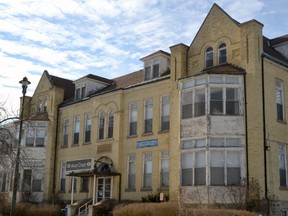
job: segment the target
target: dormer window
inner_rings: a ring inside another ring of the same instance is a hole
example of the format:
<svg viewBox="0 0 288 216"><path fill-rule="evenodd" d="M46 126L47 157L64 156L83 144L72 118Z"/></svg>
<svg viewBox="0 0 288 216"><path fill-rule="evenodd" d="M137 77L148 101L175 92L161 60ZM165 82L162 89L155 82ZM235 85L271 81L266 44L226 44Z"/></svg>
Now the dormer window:
<svg viewBox="0 0 288 216"><path fill-rule="evenodd" d="M218 62L219 64L227 62L226 61L226 45L225 43L221 43L218 48Z"/></svg>
<svg viewBox="0 0 288 216"><path fill-rule="evenodd" d="M159 65L160 61L159 59L155 59L154 61L147 62L145 65L145 81L148 80L153 79L159 77L160 72L159 69L160 69Z"/></svg>
<svg viewBox="0 0 288 216"><path fill-rule="evenodd" d="M78 88L76 89L75 98L77 100L81 99L85 97L86 87L85 85L84 87Z"/></svg>
<svg viewBox="0 0 288 216"><path fill-rule="evenodd" d="M212 47L208 47L205 52L205 57L206 67L210 67L213 66L213 49Z"/></svg>
<svg viewBox="0 0 288 216"><path fill-rule="evenodd" d="M170 73L170 68L169 70L170 64L170 54L164 51L160 50L147 56L141 59L141 60L144 64L144 80L146 81L154 79L162 76L167 75Z"/></svg>

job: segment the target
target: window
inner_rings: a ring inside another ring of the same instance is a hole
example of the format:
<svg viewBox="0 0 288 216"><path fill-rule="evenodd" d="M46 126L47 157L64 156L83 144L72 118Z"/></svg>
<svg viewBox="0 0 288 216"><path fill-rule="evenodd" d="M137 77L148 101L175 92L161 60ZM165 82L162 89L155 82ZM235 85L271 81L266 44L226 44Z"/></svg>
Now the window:
<svg viewBox="0 0 288 216"><path fill-rule="evenodd" d="M279 80L276 80L276 100L277 116L277 120L282 121L284 121L284 108L283 91L283 81Z"/></svg>
<svg viewBox="0 0 288 216"><path fill-rule="evenodd" d="M200 139L184 141L182 143L181 163L182 177L182 186L205 185L217 186L232 185L240 185L241 177L241 162L240 158L243 153L243 148L240 144L240 138L209 138L209 145L206 144L206 139Z"/></svg>
<svg viewBox="0 0 288 216"><path fill-rule="evenodd" d="M43 111L46 112L47 112L47 98L44 98L43 103Z"/></svg>
<svg viewBox="0 0 288 216"><path fill-rule="evenodd" d="M200 116L206 115L205 114L205 89L203 88L201 89L199 89L195 90L195 98L194 115L195 117Z"/></svg>
<svg viewBox="0 0 288 216"><path fill-rule="evenodd" d="M39 114L42 110L42 100L40 99L38 99L37 106L37 111Z"/></svg>
<svg viewBox="0 0 288 216"><path fill-rule="evenodd" d="M86 113L85 118L85 125L84 142L86 143L90 143L91 139L91 115L90 113Z"/></svg>
<svg viewBox="0 0 288 216"><path fill-rule="evenodd" d="M104 112L100 112L99 119L99 126L98 135L98 139L100 140L104 139L104 122L105 124Z"/></svg>
<svg viewBox="0 0 288 216"><path fill-rule="evenodd" d="M63 140L62 147L66 147L68 146L68 142L69 126L69 120L67 119L64 120L63 129Z"/></svg>
<svg viewBox="0 0 288 216"><path fill-rule="evenodd" d="M110 111L108 115L108 138L113 138L113 131L114 119L114 115L113 111Z"/></svg>
<svg viewBox="0 0 288 216"><path fill-rule="evenodd" d="M88 192L89 190L89 177L82 177L81 180L81 192Z"/></svg>
<svg viewBox="0 0 288 216"><path fill-rule="evenodd" d="M148 153L144 153L144 159L143 157L144 162L143 173L143 188L151 188L152 184L152 153L150 152Z"/></svg>
<svg viewBox="0 0 288 216"><path fill-rule="evenodd" d="M78 145L79 144L79 140L80 124L80 118L79 116L75 116L74 119L74 128L73 143L74 145Z"/></svg>
<svg viewBox="0 0 288 216"><path fill-rule="evenodd" d="M192 109L193 105L192 102L192 98L193 92L191 91L189 92L184 92L182 95L182 119L191 118L192 116Z"/></svg>
<svg viewBox="0 0 288 216"><path fill-rule="evenodd" d="M6 183L7 173L1 171L0 174L0 192L6 192Z"/></svg>
<svg viewBox="0 0 288 216"><path fill-rule="evenodd" d="M218 48L218 62L219 64L227 62L226 61L226 45L225 43L221 43Z"/></svg>
<svg viewBox="0 0 288 216"><path fill-rule="evenodd" d="M170 126L170 97L168 96L163 96L161 99L161 131L169 130Z"/></svg>
<svg viewBox="0 0 288 216"><path fill-rule="evenodd" d="M128 157L128 189L135 189L136 172L136 154L129 154Z"/></svg>
<svg viewBox="0 0 288 216"><path fill-rule="evenodd" d="M287 158L286 149L286 145L282 144L280 144L279 147L279 169L280 183L280 187L286 187L288 186L287 175Z"/></svg>
<svg viewBox="0 0 288 216"><path fill-rule="evenodd" d="M210 88L210 114L223 114L223 89L219 87L215 88Z"/></svg>
<svg viewBox="0 0 288 216"><path fill-rule="evenodd" d="M22 187L22 191L31 191L31 187L32 175L32 170L28 169L30 170L24 170L23 173L23 178Z"/></svg>
<svg viewBox="0 0 288 216"><path fill-rule="evenodd" d="M40 128L35 125L36 126L27 127L26 133L25 146L28 147L44 147L46 135L46 128Z"/></svg>
<svg viewBox="0 0 288 216"><path fill-rule="evenodd" d="M232 115L239 115L239 89L237 88L232 88L226 87L228 88L222 87L211 87L210 90L210 114L213 115L221 114Z"/></svg>
<svg viewBox="0 0 288 216"><path fill-rule="evenodd" d="M155 59L155 60L145 63L145 81L148 80L149 80L159 77L160 73L160 61L159 59Z"/></svg>
<svg viewBox="0 0 288 216"><path fill-rule="evenodd" d="M77 177L76 179L73 175L70 179L70 190L71 192L73 188L73 192L76 192L77 184Z"/></svg>
<svg viewBox="0 0 288 216"><path fill-rule="evenodd" d="M212 47L208 47L205 52L205 57L206 67L210 67L213 66L213 49Z"/></svg>
<svg viewBox="0 0 288 216"><path fill-rule="evenodd" d="M45 172L41 169L34 169L33 172L32 188L32 191L35 192L41 192L42 190L42 186L43 172Z"/></svg>
<svg viewBox="0 0 288 216"><path fill-rule="evenodd" d="M61 192L65 192L66 178L66 162L62 162L61 164L60 175L60 190Z"/></svg>
<svg viewBox="0 0 288 216"><path fill-rule="evenodd" d="M164 151L160 153L161 158L160 165L161 163L160 178L160 187L169 187L169 153L168 151Z"/></svg>
<svg viewBox="0 0 288 216"><path fill-rule="evenodd" d="M138 104L135 102L130 104L130 108L129 112L130 114L129 119L130 117L129 122L129 136L137 135L137 112Z"/></svg>
<svg viewBox="0 0 288 216"><path fill-rule="evenodd" d="M78 88L75 90L75 99L78 100L84 98L86 95L86 86L82 86L84 87Z"/></svg>
<svg viewBox="0 0 288 216"><path fill-rule="evenodd" d="M153 128L153 103L152 99L147 99L145 102L145 119L144 132L145 134L150 133L152 133L153 129L152 126Z"/></svg>

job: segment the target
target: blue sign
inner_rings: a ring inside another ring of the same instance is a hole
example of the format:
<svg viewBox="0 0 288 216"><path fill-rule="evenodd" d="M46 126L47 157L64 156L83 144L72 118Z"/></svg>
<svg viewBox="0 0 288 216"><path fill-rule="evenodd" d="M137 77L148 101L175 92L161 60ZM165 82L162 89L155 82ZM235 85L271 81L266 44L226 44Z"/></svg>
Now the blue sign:
<svg viewBox="0 0 288 216"><path fill-rule="evenodd" d="M141 148L152 147L158 146L158 139L153 139L149 140L137 141L137 148Z"/></svg>

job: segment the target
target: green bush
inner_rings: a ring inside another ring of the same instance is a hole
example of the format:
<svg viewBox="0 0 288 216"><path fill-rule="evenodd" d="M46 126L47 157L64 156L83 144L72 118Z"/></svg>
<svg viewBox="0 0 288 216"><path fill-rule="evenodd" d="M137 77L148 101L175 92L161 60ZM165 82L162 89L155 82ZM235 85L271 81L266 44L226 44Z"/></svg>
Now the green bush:
<svg viewBox="0 0 288 216"><path fill-rule="evenodd" d="M17 203L16 208L12 215L13 216L37 216L41 215L50 216L59 216L61 215L61 211L60 207L56 205L43 204L35 205L37 204L23 203Z"/></svg>

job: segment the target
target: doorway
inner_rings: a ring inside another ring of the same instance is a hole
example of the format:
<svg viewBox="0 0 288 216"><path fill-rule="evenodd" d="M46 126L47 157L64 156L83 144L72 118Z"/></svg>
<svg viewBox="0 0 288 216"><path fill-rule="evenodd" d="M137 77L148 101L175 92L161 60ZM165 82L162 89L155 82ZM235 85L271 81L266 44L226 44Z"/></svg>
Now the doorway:
<svg viewBox="0 0 288 216"><path fill-rule="evenodd" d="M101 177L97 178L97 196L96 201L98 202L102 200L103 199L110 199L111 197L111 177Z"/></svg>

